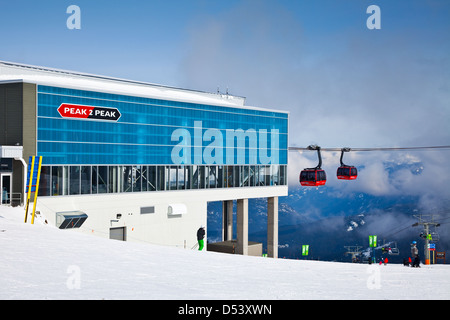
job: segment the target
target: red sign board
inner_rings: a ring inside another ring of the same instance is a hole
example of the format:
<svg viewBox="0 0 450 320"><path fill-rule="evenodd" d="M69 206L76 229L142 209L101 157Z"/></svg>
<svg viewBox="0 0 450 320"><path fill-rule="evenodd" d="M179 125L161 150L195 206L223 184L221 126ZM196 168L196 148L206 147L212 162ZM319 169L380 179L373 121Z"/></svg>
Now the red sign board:
<svg viewBox="0 0 450 320"><path fill-rule="evenodd" d="M65 118L73 118L82 119L97 120L116 121L120 118L121 114L117 108L113 108L92 106L69 104L64 103L59 106L58 111L61 116Z"/></svg>

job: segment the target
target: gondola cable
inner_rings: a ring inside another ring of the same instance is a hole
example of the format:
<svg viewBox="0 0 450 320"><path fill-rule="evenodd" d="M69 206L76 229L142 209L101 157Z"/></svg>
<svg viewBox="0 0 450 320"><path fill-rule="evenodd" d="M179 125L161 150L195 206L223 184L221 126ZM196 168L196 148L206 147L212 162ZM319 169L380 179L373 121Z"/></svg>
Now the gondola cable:
<svg viewBox="0 0 450 320"><path fill-rule="evenodd" d="M355 180L357 177L357 168L353 166L348 166L343 163L343 158L344 152L348 152L352 151L356 152L377 151L394 151L417 150L427 150L450 149L450 146L432 146L410 147L389 147L367 148L322 148L316 145L311 145L306 148L296 147L288 147L288 151L296 151L301 152L307 150L316 150L318 154L319 164L314 168L306 168L302 170L299 177L299 181L302 186L311 186L315 187L325 185L326 181L326 173L321 167L322 162L321 151L341 151L340 163L341 165L337 170L337 178L341 180Z"/></svg>
<svg viewBox="0 0 450 320"><path fill-rule="evenodd" d="M450 149L450 145L446 146L430 146L408 147L384 147L362 148L334 148L336 147L329 148L325 148L321 147L321 151L342 151L342 149L346 149L346 151L362 152L369 151L394 151L417 150L427 150L446 149ZM311 150L309 145L309 147L303 148L305 147L288 147L288 151L302 151Z"/></svg>

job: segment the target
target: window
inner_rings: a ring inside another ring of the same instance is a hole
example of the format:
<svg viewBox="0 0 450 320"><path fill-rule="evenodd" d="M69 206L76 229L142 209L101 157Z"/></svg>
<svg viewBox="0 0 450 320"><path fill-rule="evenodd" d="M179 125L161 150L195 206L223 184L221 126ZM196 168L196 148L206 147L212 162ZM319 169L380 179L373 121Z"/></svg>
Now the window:
<svg viewBox="0 0 450 320"><path fill-rule="evenodd" d="M145 183L148 191L154 191L156 190L157 172L157 167L155 166L148 166L147 169L148 167L147 171L148 171L146 183Z"/></svg>
<svg viewBox="0 0 450 320"><path fill-rule="evenodd" d="M225 180L226 182L225 184L227 188L229 188L233 187L233 166L226 166L226 176Z"/></svg>
<svg viewBox="0 0 450 320"><path fill-rule="evenodd" d="M178 183L178 190L182 190L185 189L185 167L183 166L179 166L178 169L178 175L177 179Z"/></svg>
<svg viewBox="0 0 450 320"><path fill-rule="evenodd" d="M98 170L97 175L98 183L97 185L98 193L106 193L108 192L107 185L108 187L107 181L108 183L108 166L98 166Z"/></svg>
<svg viewBox="0 0 450 320"><path fill-rule="evenodd" d="M188 189L192 189L193 187L193 166L185 166L185 188Z"/></svg>
<svg viewBox="0 0 450 320"><path fill-rule="evenodd" d="M122 192L132 192L133 174L133 167L131 166L123 166L122 173L122 179L123 183Z"/></svg>
<svg viewBox="0 0 450 320"><path fill-rule="evenodd" d="M51 191L50 187L51 185L51 171L50 173L51 167L49 166L42 166L41 169L40 177L39 188L38 194L41 196L49 196Z"/></svg>
<svg viewBox="0 0 450 320"><path fill-rule="evenodd" d="M287 173L286 166L282 165L280 165L280 185L287 185Z"/></svg>
<svg viewBox="0 0 450 320"><path fill-rule="evenodd" d="M199 166L195 165L192 166L192 167L190 179L191 181L191 188L194 189L198 189L199 185Z"/></svg>
<svg viewBox="0 0 450 320"><path fill-rule="evenodd" d="M159 191L165 190L165 167L163 166L157 166L157 179L156 190Z"/></svg>
<svg viewBox="0 0 450 320"><path fill-rule="evenodd" d="M242 166L243 172L242 179L243 177L242 186L246 187L250 185L250 175L249 166L245 165L246 166Z"/></svg>
<svg viewBox="0 0 450 320"><path fill-rule="evenodd" d="M134 173L133 188L133 192L140 192L142 189L142 168L145 166L134 166L133 169Z"/></svg>
<svg viewBox="0 0 450 320"><path fill-rule="evenodd" d="M70 172L69 187L69 192L71 195L80 194L80 166L70 166L69 168Z"/></svg>
<svg viewBox="0 0 450 320"><path fill-rule="evenodd" d="M141 172L140 176L141 180L141 185L142 191L151 191L149 190L148 189L148 166L141 166Z"/></svg>
<svg viewBox="0 0 450 320"><path fill-rule="evenodd" d="M277 165L271 165L271 185L279 185L279 166Z"/></svg>
<svg viewBox="0 0 450 320"><path fill-rule="evenodd" d="M325 171L321 170L317 171L317 181L322 181L326 180L326 175Z"/></svg>
<svg viewBox="0 0 450 320"><path fill-rule="evenodd" d="M121 177L119 173L120 173L121 166L109 166L108 171L108 192L111 193L121 192L120 188L121 186L120 182Z"/></svg>
<svg viewBox="0 0 450 320"><path fill-rule="evenodd" d="M250 166L249 169L250 173L249 171L250 179L250 186L254 187L254 186L258 185L257 184L256 180L257 182L256 176L257 172L256 170L256 166Z"/></svg>
<svg viewBox="0 0 450 320"><path fill-rule="evenodd" d="M316 181L316 171L312 170L308 170L310 171L302 171L301 174L301 180L304 181Z"/></svg>
<svg viewBox="0 0 450 320"><path fill-rule="evenodd" d="M81 169L81 194L89 194L91 193L91 189L90 184L92 180L91 175L91 166L82 166Z"/></svg>
<svg viewBox="0 0 450 320"><path fill-rule="evenodd" d="M259 166L259 175L258 180L259 178L258 185L263 186L269 186L271 182L270 166Z"/></svg>
<svg viewBox="0 0 450 320"><path fill-rule="evenodd" d="M141 207L140 210L140 214L151 214L155 213L155 208L154 206L151 206L147 207Z"/></svg>
<svg viewBox="0 0 450 320"><path fill-rule="evenodd" d="M92 166L92 172L91 181L92 193L95 194L97 193L98 177L98 167L96 166Z"/></svg>
<svg viewBox="0 0 450 320"><path fill-rule="evenodd" d="M176 166L170 166L169 168L168 166L169 180L169 188L167 189L173 190L177 190L178 184L178 170Z"/></svg>
<svg viewBox="0 0 450 320"><path fill-rule="evenodd" d="M206 188L206 167L204 166L198 166L199 178L199 187L202 189Z"/></svg>
<svg viewBox="0 0 450 320"><path fill-rule="evenodd" d="M42 166L41 177L39 192L41 196L48 196L109 193L196 189L244 187L251 187L275 185L287 185L286 173L287 167L283 165L250 166L246 165L226 166L207 165L165 166L143 166L139 165L131 166L95 166L85 165L81 166ZM317 173L313 170L306 170L301 173L301 178L311 181L315 181ZM325 180L326 176L323 171L318 171L317 180Z"/></svg>
<svg viewBox="0 0 450 320"><path fill-rule="evenodd" d="M216 182L217 188L223 188L224 186L224 166L217 166L217 184Z"/></svg>
<svg viewBox="0 0 450 320"><path fill-rule="evenodd" d="M216 188L218 184L217 177L217 166L209 166L209 187L212 188Z"/></svg>
<svg viewBox="0 0 450 320"><path fill-rule="evenodd" d="M66 166L52 166L52 184L51 189L52 187L51 195L55 196L60 195L67 195L68 193L68 167Z"/></svg>

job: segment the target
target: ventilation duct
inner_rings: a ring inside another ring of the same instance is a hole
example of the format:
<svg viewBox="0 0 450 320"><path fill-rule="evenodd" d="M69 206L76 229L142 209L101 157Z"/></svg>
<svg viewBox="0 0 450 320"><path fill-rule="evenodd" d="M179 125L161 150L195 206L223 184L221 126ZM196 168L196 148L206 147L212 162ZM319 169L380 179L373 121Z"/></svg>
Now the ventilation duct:
<svg viewBox="0 0 450 320"><path fill-rule="evenodd" d="M57 212L56 215L56 226L60 229L70 229L77 228L81 227L81 226L88 217L87 214L84 213L80 211L70 211L68 212Z"/></svg>

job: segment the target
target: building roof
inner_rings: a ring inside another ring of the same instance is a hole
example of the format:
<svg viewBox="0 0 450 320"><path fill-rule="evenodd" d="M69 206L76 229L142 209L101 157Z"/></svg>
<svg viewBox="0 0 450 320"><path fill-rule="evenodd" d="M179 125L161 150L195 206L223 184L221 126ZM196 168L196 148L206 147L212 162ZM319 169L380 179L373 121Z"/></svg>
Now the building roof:
<svg viewBox="0 0 450 320"><path fill-rule="evenodd" d="M233 107L282 112L281 110L269 110L264 108L260 108L245 106L245 98L228 94L213 93L167 86L138 81L72 71L30 65L4 61L0 61L0 82L23 82L62 87L62 86L74 89L98 91L116 94L121 94L160 99Z"/></svg>

